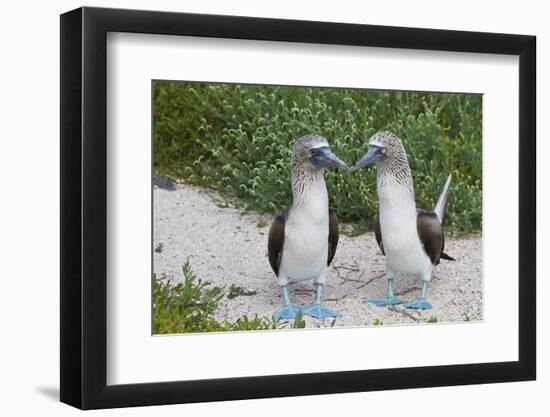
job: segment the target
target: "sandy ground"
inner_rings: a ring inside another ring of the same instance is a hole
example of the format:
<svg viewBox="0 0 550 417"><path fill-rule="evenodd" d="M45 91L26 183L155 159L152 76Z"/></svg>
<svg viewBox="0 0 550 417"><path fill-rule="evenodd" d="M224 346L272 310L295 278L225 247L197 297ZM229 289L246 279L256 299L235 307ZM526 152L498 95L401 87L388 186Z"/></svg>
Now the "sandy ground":
<svg viewBox="0 0 550 417"><path fill-rule="evenodd" d="M200 188L179 184L175 191L154 190L154 245L162 244L162 251L154 254L154 272L174 280L182 280L181 266L190 255L192 269L199 276L217 286L228 288L233 284L250 291L256 291L256 295L238 297L231 299L224 298L216 315L221 318L235 319L243 315L271 316L281 305L280 290L267 259L267 238L272 218L255 214L243 214L237 209L219 207L213 198ZM446 252L456 258L456 262L443 261L435 269L427 295L434 309L422 311L407 309L401 306L379 307L363 303L363 298L382 297L387 289L384 276L385 262L371 232L355 237L340 236L339 246L334 260L329 269L324 296L327 307L340 311L344 315L336 319L329 318L322 320L305 316L307 327L338 326L363 326L381 322L385 325L411 323L424 323L428 321L449 322L482 321L482 240L480 235L457 238L447 238ZM404 302L415 298L419 292L419 282L415 277L402 275L395 278L395 292ZM312 280L290 285L291 298L294 303L307 306L313 299Z"/></svg>

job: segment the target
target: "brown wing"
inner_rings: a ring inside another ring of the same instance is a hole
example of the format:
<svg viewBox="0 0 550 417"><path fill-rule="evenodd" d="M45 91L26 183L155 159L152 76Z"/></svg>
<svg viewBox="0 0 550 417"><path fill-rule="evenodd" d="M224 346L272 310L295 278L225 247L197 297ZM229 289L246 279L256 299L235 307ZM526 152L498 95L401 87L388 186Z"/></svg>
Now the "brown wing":
<svg viewBox="0 0 550 417"><path fill-rule="evenodd" d="M285 224L290 207L288 207L275 217L270 229L268 239L268 258L272 269L278 277L278 273L283 250L285 231Z"/></svg>
<svg viewBox="0 0 550 417"><path fill-rule="evenodd" d="M333 259L336 252L337 247L339 238L339 230L336 212L332 210L329 210L329 235L328 237L329 241L328 250L328 254L327 267L331 263Z"/></svg>
<svg viewBox="0 0 550 417"><path fill-rule="evenodd" d="M432 212L422 211L424 210L417 210L417 232L425 252L430 258L433 265L439 264L444 245L444 236L442 226L436 214Z"/></svg>
<svg viewBox="0 0 550 417"><path fill-rule="evenodd" d="M383 254L385 255L383 244L381 231L378 212L376 213L375 213L373 221L375 237L379 247Z"/></svg>

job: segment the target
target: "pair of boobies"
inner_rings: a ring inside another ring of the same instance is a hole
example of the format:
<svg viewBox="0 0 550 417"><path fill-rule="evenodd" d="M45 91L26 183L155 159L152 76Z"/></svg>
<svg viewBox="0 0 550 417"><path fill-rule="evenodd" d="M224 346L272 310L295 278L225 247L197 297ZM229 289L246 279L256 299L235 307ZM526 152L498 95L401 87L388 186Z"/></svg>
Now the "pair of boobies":
<svg viewBox="0 0 550 417"><path fill-rule="evenodd" d="M323 173L325 168L349 169L347 165L332 153L326 139L316 135L308 135L297 140L293 148L291 176L293 203L276 216L270 229L268 240L268 258L282 291L283 307L273 315L277 319L292 319L300 312L318 318L337 317L341 314L326 307L322 301L322 294L328 268L337 250L339 233L336 213L328 208L328 195ZM387 297L379 299L367 299L368 303L379 305L401 304L393 292L393 279L398 272L418 275L422 283L421 295L413 301L406 303L404 307L426 309L431 308L426 297L427 286L431 278L432 269L442 259L454 260L443 252L444 238L442 226L450 187L450 175L433 212L416 208L412 178L406 154L400 139L391 132L379 132L370 138L368 152L351 168L355 170L372 163L377 165L377 187L380 205L379 213L375 217L375 234L379 247L386 256ZM313 303L303 308L291 302L288 290L289 281L301 281L310 279L314 280L315 296Z"/></svg>

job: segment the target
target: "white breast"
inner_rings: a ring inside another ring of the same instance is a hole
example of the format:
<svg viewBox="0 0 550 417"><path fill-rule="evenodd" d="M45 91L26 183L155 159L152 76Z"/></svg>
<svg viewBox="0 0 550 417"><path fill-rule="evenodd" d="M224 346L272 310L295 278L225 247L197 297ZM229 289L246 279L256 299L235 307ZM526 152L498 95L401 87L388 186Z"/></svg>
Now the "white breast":
<svg viewBox="0 0 550 417"><path fill-rule="evenodd" d="M321 186L309 191L307 199L292 207L285 223L285 237L280 268L280 273L290 279L297 281L316 278L323 272L327 265L328 249L329 218L328 213L328 197L324 181Z"/></svg>
<svg viewBox="0 0 550 417"><path fill-rule="evenodd" d="M414 198L406 188L390 182L381 186L378 190L380 205L380 224L385 254L388 268L396 272L416 274L421 274L431 269L431 262L421 244L417 231L417 216Z"/></svg>

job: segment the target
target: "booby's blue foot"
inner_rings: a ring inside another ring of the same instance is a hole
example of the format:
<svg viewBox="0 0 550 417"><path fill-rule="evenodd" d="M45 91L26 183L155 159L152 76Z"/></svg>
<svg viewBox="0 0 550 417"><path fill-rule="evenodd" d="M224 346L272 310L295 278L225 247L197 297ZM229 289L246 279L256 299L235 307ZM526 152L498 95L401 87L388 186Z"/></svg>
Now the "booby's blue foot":
<svg viewBox="0 0 550 417"><path fill-rule="evenodd" d="M285 304L280 310L273 315L274 320L287 319L294 319L298 313L302 310L301 306L294 304Z"/></svg>
<svg viewBox="0 0 550 417"><path fill-rule="evenodd" d="M402 302L401 300L394 296L393 287L393 278L388 278L387 283L387 296L384 298L370 299L366 299L363 303L370 304L379 306L394 305L401 304Z"/></svg>
<svg viewBox="0 0 550 417"><path fill-rule="evenodd" d="M330 309L326 307L321 303L315 302L303 308L302 312L312 317L316 318L339 317L343 315L336 311Z"/></svg>
<svg viewBox="0 0 550 417"><path fill-rule="evenodd" d="M432 309L432 305L428 302L426 298L422 297L419 297L414 300L408 302L404 304L404 307L414 309L421 309L425 310L428 309Z"/></svg>
<svg viewBox="0 0 550 417"><path fill-rule="evenodd" d="M317 282L314 284L315 290L315 301L311 304L303 308L302 311L303 313L315 318L339 317L343 315L336 311L332 310L328 308L323 305L322 298L323 284Z"/></svg>
<svg viewBox="0 0 550 417"><path fill-rule="evenodd" d="M364 302L367 304L371 304L379 306L394 305L401 304L402 302L401 300L396 297L385 297L387 298L371 299L366 299Z"/></svg>
<svg viewBox="0 0 550 417"><path fill-rule="evenodd" d="M425 310L428 309L432 309L432 305L428 302L426 297L427 291L428 281L422 279L422 285L421 292L420 296L413 300L404 304L404 307L414 309L421 309Z"/></svg>
<svg viewBox="0 0 550 417"><path fill-rule="evenodd" d="M277 312L273 316L274 320L287 319L294 319L301 310L301 306L291 303L288 288L288 284L283 284L285 285L281 285L281 288L283 300L283 307Z"/></svg>

